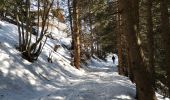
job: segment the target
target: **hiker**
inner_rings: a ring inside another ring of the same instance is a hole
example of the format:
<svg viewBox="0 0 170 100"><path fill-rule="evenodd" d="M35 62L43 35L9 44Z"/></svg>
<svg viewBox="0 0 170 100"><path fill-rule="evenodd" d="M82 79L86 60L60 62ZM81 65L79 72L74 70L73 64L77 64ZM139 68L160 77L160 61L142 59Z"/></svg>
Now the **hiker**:
<svg viewBox="0 0 170 100"><path fill-rule="evenodd" d="M115 62L115 58L114 54L112 58L113 62L114 64Z"/></svg>

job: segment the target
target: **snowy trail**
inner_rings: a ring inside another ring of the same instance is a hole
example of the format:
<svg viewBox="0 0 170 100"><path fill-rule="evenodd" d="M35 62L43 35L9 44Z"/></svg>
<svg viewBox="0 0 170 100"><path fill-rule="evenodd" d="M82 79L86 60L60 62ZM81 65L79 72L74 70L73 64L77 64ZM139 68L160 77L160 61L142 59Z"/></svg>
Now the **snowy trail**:
<svg viewBox="0 0 170 100"><path fill-rule="evenodd" d="M86 74L84 76L80 77L77 79L72 79L68 84L56 91L45 96L40 98L40 100L134 100L135 94L135 86L126 78L117 74L117 72L115 72L116 68L113 69L113 67L108 66L106 67L102 67L105 69L99 68L90 68L91 72L86 72Z"/></svg>
<svg viewBox="0 0 170 100"><path fill-rule="evenodd" d="M113 99L118 100L124 100L133 99L135 92L134 85L130 83L130 81L126 78L118 75L116 71L116 67L112 66L111 56L107 63L102 61L98 58L90 60L91 62L85 67L79 71L70 65L69 56L69 51L61 47L57 51L53 53L53 63L47 63L47 57L50 51L53 50L53 46L57 44L70 44L69 38L63 37L59 40L63 43L58 43L57 41L49 39L46 44L42 53L39 58L35 63L31 63L23 59L22 58L20 53L15 48L18 39L17 28L16 26L9 23L0 21L1 28L0 29L0 81L0 100L83 100L109 100Z"/></svg>
<svg viewBox="0 0 170 100"><path fill-rule="evenodd" d="M107 63L101 60L96 57L89 60L88 64L80 70L75 69L74 67L70 65L70 52L66 49L61 46L57 51L58 52L53 52L53 63L46 62L49 52L53 50L53 46L57 44L64 44L66 45L71 44L69 37L62 37L63 35L59 39L61 43L56 42L58 41L48 39L47 43L44 47L42 53L37 61L33 63L27 61L21 57L21 53L16 50L15 46L18 40L17 27L9 23L0 21L0 100L134 100L135 94L135 85L131 83L129 79L126 77L118 75L116 66L118 61L116 59L114 65L111 58L113 54L107 57ZM159 95L160 100L166 100Z"/></svg>

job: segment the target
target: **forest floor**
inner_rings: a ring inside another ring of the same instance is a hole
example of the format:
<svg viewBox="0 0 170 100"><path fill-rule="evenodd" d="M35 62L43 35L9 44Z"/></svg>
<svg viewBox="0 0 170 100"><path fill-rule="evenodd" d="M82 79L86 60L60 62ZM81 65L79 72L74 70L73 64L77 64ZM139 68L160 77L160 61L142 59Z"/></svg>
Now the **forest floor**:
<svg viewBox="0 0 170 100"><path fill-rule="evenodd" d="M8 23L0 21L0 100L134 100L135 96L135 84L131 83L129 79L126 77L118 75L116 66L117 60L114 65L111 58L112 55L109 55L106 62L95 57L89 60L86 65L82 65L83 68L79 70L75 69L74 67L70 65L70 51L66 48L62 46L63 45L67 46L71 45L70 38L66 37L65 33L60 32L60 34L57 34L57 40L48 39L46 44L37 62L31 63L21 57L21 53L15 49L18 39L17 26ZM52 52L52 57L53 63L48 63L47 59L50 52ZM57 44L61 45L57 51L58 52L53 52L53 47ZM164 100L160 95L159 96L159 100Z"/></svg>

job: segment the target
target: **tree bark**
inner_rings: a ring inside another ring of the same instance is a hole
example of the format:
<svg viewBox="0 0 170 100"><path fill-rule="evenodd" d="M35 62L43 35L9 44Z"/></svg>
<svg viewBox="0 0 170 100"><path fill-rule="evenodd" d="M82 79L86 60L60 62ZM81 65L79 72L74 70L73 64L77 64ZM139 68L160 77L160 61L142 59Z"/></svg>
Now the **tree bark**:
<svg viewBox="0 0 170 100"><path fill-rule="evenodd" d="M94 45L93 47L94 39L94 35L92 26L93 24L92 18L91 7L90 8L91 5L90 4L92 3L89 3L88 8L89 12L88 10L89 16L88 14L89 21L90 33L91 31L90 36L90 38L91 42L90 40L91 52L91 57L93 57L94 51ZM90 0L88 1L90 2Z"/></svg>
<svg viewBox="0 0 170 100"><path fill-rule="evenodd" d="M148 42L149 56L149 63L148 70L151 76L153 88L155 87L155 76L154 78L155 74L154 61L154 43L153 32L153 28L152 13L152 0L147 0L146 4L147 8L146 6L147 12L146 10L147 18L147 34Z"/></svg>
<svg viewBox="0 0 170 100"><path fill-rule="evenodd" d="M126 52L127 56L126 54L127 61L128 71L128 77L130 78L131 82L135 83L134 82L134 77L132 67L131 60L129 52L129 47L126 43L125 46L126 44Z"/></svg>
<svg viewBox="0 0 170 100"><path fill-rule="evenodd" d="M118 56L118 71L120 75L123 75L123 70L122 57L122 39L121 41L122 35L122 31L121 27L122 29L121 25L122 27L121 23L122 19L121 21L121 16L118 12L117 16L116 21L117 19L117 42ZM118 9L119 11L119 8Z"/></svg>
<svg viewBox="0 0 170 100"><path fill-rule="evenodd" d="M150 79L151 79L148 72L147 73L146 67L144 63L143 59L140 52L140 47L138 41L137 35L138 31L137 29L138 25L133 17L133 16L137 16L133 9L138 10L131 1L132 0L119 0L119 5L120 9L122 12L122 16L125 24L125 28L126 32L125 33L128 44L130 48L129 47L130 56L132 63L132 67L134 75L136 85L138 93L138 99L141 100L156 100L155 92L154 91L152 87L152 85ZM138 3L137 1L135 4Z"/></svg>
<svg viewBox="0 0 170 100"><path fill-rule="evenodd" d="M168 5L168 0L161 0L161 6L160 4L161 12L161 32L164 43L165 54L164 65L165 69L166 67L167 77L167 85L169 89L169 97L170 95L170 31L169 27L170 29L169 18L168 11L168 7L167 3Z"/></svg>
<svg viewBox="0 0 170 100"><path fill-rule="evenodd" d="M79 20L79 13L78 0L73 0L73 29L74 35L73 33L74 37L74 65L78 70L80 67L80 27L79 23L80 25Z"/></svg>
<svg viewBox="0 0 170 100"><path fill-rule="evenodd" d="M72 37L71 46L70 50L71 48L71 65L74 65L74 56L73 53L74 55L73 49L74 51L74 40L73 27L73 22L72 13L72 9L70 8L72 8L70 4L71 3L70 0L68 0L67 4L68 2L68 6L69 17L70 27Z"/></svg>
<svg viewBox="0 0 170 100"><path fill-rule="evenodd" d="M72 16L72 12L70 4L70 0L68 0L68 6L69 18L70 26L72 37L72 42L71 49L75 48L74 47L74 43L73 34L73 27Z"/></svg>

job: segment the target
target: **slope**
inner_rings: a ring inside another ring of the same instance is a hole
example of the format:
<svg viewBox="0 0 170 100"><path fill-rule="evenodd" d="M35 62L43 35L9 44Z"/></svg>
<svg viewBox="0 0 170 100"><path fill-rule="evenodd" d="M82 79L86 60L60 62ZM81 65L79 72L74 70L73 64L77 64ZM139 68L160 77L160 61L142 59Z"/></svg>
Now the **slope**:
<svg viewBox="0 0 170 100"><path fill-rule="evenodd" d="M75 69L74 67L70 65L70 52L65 48L61 46L55 53L52 48L56 45L66 45L66 46L70 45L70 38L62 36L58 36L59 35L64 33L57 34L58 38L56 40L48 39L47 44L46 44L42 53L37 61L33 63L27 61L22 58L20 52L15 49L15 45L17 44L18 37L17 30L17 26L4 22L0 21L0 100L133 100L135 96L135 85L130 82L128 78L118 75L116 65L112 63L111 56L108 56L107 63L101 60L96 58L92 58L92 59L88 61L88 66L84 66L84 71L83 69L79 70ZM47 58L50 52L52 52L53 63L48 63ZM54 33L57 31L53 31Z"/></svg>

